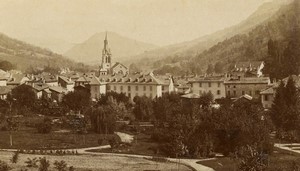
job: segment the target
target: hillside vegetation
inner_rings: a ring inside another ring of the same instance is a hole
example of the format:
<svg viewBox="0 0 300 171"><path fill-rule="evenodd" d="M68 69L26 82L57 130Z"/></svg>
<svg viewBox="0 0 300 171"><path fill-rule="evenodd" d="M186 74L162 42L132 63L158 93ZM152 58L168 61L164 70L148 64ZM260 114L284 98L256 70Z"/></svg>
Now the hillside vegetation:
<svg viewBox="0 0 300 171"><path fill-rule="evenodd" d="M277 39L281 42L282 46L286 46L288 37L292 34L292 30L296 27L298 19L296 15L297 8L295 2L288 3L288 1L273 1L265 4L260 8L246 20L237 25L202 38L203 42L196 44L191 48L180 53L161 57L162 59L151 62L150 58L139 63L155 69L157 73L165 73L169 71L176 71L180 73L184 73L191 72L200 74L205 72L208 66L218 63L223 65L225 70L233 63L237 61L250 60L264 60L267 54L267 44L270 39ZM204 47L200 45L204 43ZM150 62L153 66L149 66ZM199 50L195 53L196 49Z"/></svg>
<svg viewBox="0 0 300 171"><path fill-rule="evenodd" d="M9 37L1 33L0 34L0 61L8 61L14 65L18 69L24 71L30 67L35 68L37 67L42 68L46 66L50 67L61 68L68 67L75 70L84 70L86 67L82 64L74 62L66 58L61 55L54 53L52 51L35 46Z"/></svg>

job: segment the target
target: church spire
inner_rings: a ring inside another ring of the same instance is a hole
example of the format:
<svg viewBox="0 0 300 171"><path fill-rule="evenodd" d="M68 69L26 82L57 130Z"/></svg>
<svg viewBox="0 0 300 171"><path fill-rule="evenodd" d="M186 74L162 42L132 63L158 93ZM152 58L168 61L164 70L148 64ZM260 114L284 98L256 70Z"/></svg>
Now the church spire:
<svg viewBox="0 0 300 171"><path fill-rule="evenodd" d="M107 51L108 42L107 37L107 31L106 31L104 43L104 50Z"/></svg>

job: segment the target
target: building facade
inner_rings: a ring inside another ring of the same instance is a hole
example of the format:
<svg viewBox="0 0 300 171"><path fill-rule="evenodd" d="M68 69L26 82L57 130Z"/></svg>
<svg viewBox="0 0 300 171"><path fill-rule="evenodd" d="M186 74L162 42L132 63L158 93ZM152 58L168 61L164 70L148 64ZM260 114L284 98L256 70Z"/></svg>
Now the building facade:
<svg viewBox="0 0 300 171"><path fill-rule="evenodd" d="M201 96L202 94L210 92L214 97L214 99L219 99L224 98L226 97L224 81L224 77L203 77L189 82L191 88L191 92L194 93L198 94Z"/></svg>
<svg viewBox="0 0 300 171"><path fill-rule="evenodd" d="M242 78L239 78L235 79L231 78L227 80L224 81L225 88L226 92L226 97L233 98L239 98L239 97L247 94L255 99L259 99L261 90L263 90L270 86L270 78L268 77L246 77Z"/></svg>
<svg viewBox="0 0 300 171"><path fill-rule="evenodd" d="M111 91L119 93L123 93L127 96L128 96L132 101L135 96L145 96L150 98L161 97L162 95L162 82L156 78L154 76L151 72L150 74L142 74L124 75L126 76L119 74L106 77L100 77L100 81L103 81L107 83L107 91Z"/></svg>

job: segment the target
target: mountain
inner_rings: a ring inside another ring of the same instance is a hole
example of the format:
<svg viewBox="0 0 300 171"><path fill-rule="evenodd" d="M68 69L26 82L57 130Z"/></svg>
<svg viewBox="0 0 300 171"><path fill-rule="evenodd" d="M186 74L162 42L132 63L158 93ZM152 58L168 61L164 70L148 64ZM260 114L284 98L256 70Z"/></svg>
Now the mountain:
<svg viewBox="0 0 300 171"><path fill-rule="evenodd" d="M157 46L128 38L122 36L116 33L112 32L107 32L108 38L109 47L111 50L113 58L112 57L113 62L119 61L121 62L132 59L132 57L140 53L156 48ZM76 45L66 52L64 55L76 61L83 62L91 64L96 63L94 62L100 63L101 59L102 49L104 44L105 32L97 33L92 36L88 39L82 43Z"/></svg>
<svg viewBox="0 0 300 171"><path fill-rule="evenodd" d="M199 55L210 48L219 43L236 35L241 34L245 34L249 32L256 27L272 17L283 5L291 3L291 0L273 0L275 1L265 3L261 6L251 15L247 19L236 25L219 31L212 34L208 35L189 41L156 49L141 54L136 57L138 59L142 59L137 63L145 68L147 67L152 69L163 66L165 64L170 64L184 61Z"/></svg>
<svg viewBox="0 0 300 171"><path fill-rule="evenodd" d="M84 64L77 63L58 54L46 49L38 47L16 39L14 39L0 32L0 61L8 61L17 67L17 69L24 71L30 67L35 68L37 67L42 68L46 66L56 68L63 68L68 67L75 70L79 69L80 70L84 69L86 66L82 65Z"/></svg>

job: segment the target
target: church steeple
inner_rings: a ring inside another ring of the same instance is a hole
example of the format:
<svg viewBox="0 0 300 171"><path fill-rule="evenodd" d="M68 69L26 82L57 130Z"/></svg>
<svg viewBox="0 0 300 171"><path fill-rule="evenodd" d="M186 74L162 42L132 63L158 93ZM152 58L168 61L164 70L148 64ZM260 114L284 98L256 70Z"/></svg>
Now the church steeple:
<svg viewBox="0 0 300 171"><path fill-rule="evenodd" d="M101 70L106 70L108 74L110 72L111 66L111 53L109 48L108 45L107 32L105 33L104 46L102 52L102 57L101 68L100 66Z"/></svg>
<svg viewBox="0 0 300 171"><path fill-rule="evenodd" d="M107 31L105 35L104 46L104 50L107 51L108 42L107 37Z"/></svg>

